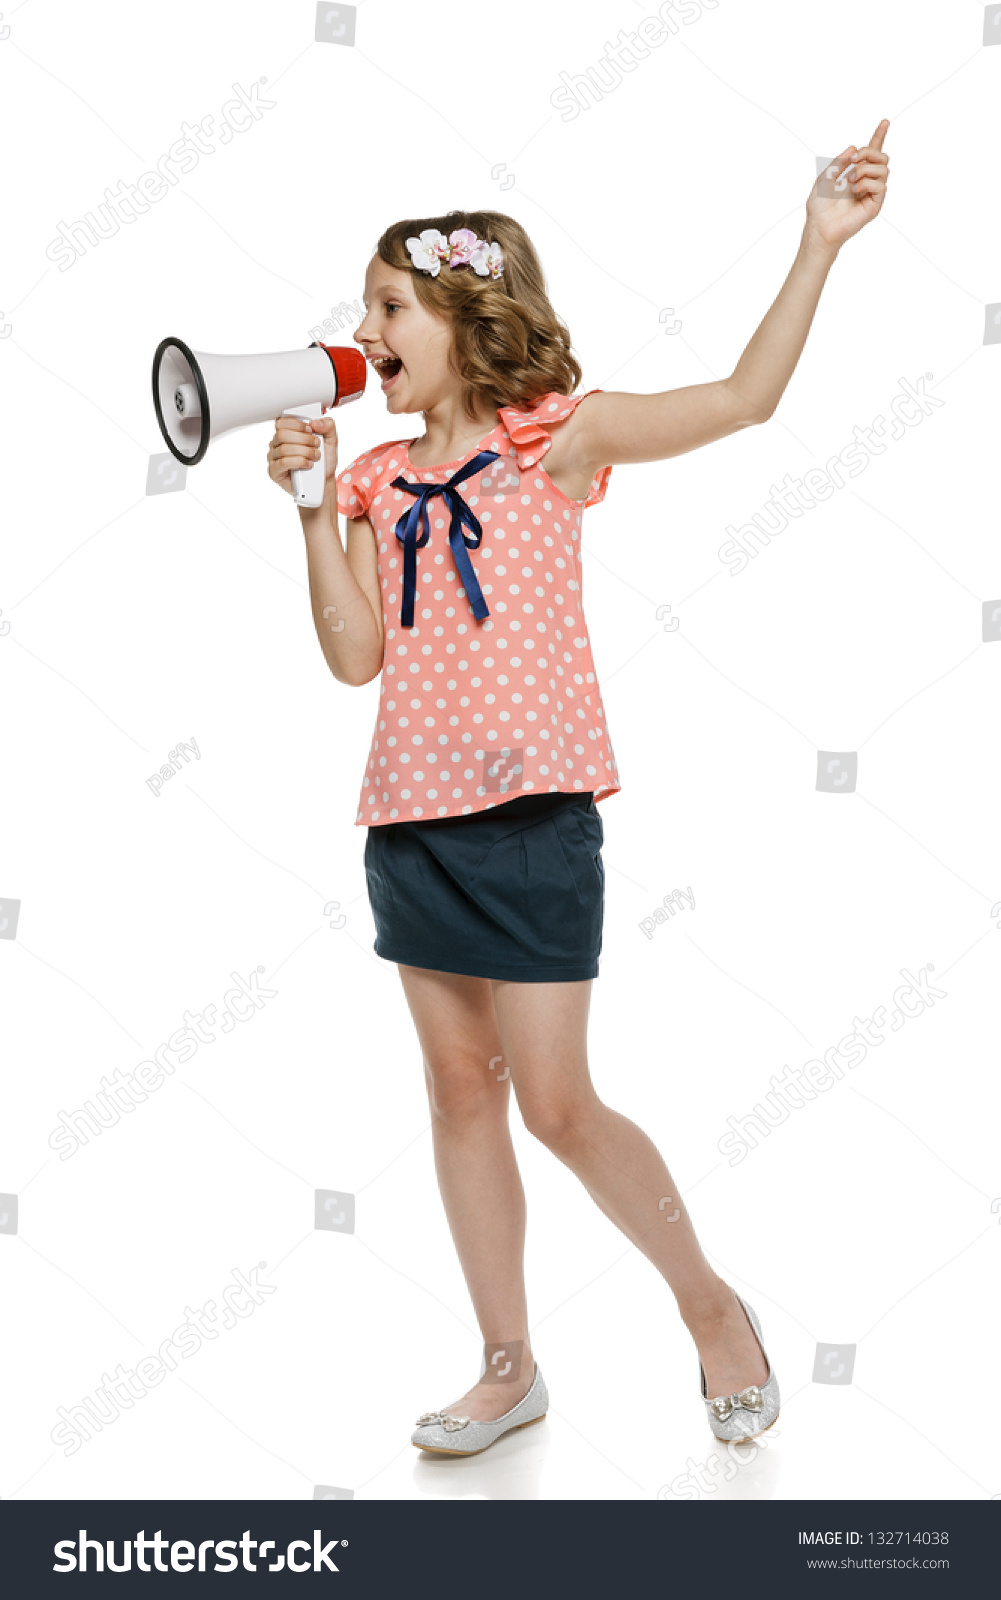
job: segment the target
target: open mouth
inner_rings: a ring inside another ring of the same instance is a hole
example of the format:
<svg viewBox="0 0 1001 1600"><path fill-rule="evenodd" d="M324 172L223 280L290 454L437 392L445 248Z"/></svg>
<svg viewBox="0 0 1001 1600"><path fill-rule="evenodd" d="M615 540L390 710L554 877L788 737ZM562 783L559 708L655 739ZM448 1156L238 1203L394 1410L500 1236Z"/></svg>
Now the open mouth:
<svg viewBox="0 0 1001 1600"><path fill-rule="evenodd" d="M387 357L383 358L376 358L372 363L381 380L381 386L384 392L390 388L402 369L402 361L395 357Z"/></svg>

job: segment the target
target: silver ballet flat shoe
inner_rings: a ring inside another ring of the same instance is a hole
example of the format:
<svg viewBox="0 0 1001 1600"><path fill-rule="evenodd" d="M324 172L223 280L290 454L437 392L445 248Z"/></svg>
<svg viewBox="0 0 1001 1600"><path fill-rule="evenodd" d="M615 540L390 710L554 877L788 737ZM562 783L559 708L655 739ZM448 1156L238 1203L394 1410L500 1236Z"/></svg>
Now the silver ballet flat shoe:
<svg viewBox="0 0 1001 1600"><path fill-rule="evenodd" d="M752 1307L738 1293L737 1298L747 1317L768 1367L768 1377L762 1386L750 1385L737 1393L710 1399L707 1394L705 1374L700 1361L701 1394L707 1408L709 1424L716 1438L726 1441L752 1438L769 1429L778 1418L780 1407L780 1396L778 1382L764 1349L760 1324Z"/></svg>
<svg viewBox="0 0 1001 1600"><path fill-rule="evenodd" d="M482 1452L504 1434L542 1420L548 1411L549 1395L537 1363L532 1385L525 1396L511 1409L493 1421L476 1421L464 1416L456 1416L446 1412L427 1412L417 1419L417 1425L412 1435L412 1444L428 1452L458 1455L470 1455Z"/></svg>

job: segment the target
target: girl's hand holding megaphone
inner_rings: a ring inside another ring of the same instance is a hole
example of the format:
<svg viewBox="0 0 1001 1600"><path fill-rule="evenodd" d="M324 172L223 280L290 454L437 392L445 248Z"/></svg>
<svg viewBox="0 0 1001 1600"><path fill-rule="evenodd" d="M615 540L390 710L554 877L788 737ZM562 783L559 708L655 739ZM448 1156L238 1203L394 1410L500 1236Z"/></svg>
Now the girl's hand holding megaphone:
<svg viewBox="0 0 1001 1600"><path fill-rule="evenodd" d="M290 415L282 415L275 420L275 432L268 450L268 472L272 480L288 494L294 495L291 472L312 468L319 456L318 434L324 442L326 489L323 509L330 511L336 525L337 508L335 479L338 457L338 443L335 423L332 415L328 414L312 420Z"/></svg>

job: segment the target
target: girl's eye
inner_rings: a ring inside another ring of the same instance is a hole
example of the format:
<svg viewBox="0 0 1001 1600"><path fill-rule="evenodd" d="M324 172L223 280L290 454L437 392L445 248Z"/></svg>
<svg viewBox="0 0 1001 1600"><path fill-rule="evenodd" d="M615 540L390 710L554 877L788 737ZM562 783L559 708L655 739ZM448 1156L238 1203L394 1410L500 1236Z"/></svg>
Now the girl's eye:
<svg viewBox="0 0 1001 1600"><path fill-rule="evenodd" d="M394 309L399 309L402 307L397 303L393 302L389 302L385 304L387 313Z"/></svg>

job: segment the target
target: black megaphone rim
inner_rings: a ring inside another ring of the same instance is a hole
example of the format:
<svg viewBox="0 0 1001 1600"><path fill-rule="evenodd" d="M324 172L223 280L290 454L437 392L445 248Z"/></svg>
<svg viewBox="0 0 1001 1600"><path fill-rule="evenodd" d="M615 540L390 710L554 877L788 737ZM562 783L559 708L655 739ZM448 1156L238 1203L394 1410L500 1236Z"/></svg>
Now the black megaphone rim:
<svg viewBox="0 0 1001 1600"><path fill-rule="evenodd" d="M161 433L170 451L182 464L191 465L199 463L206 453L210 439L210 411L208 393L200 367L192 351L182 339L169 335L161 341L155 352L152 371L152 383L154 406ZM176 447L165 424L159 393L159 377L163 356L169 347L174 347L182 353L188 362L198 391L201 414L201 432L198 449L194 455L186 455Z"/></svg>

